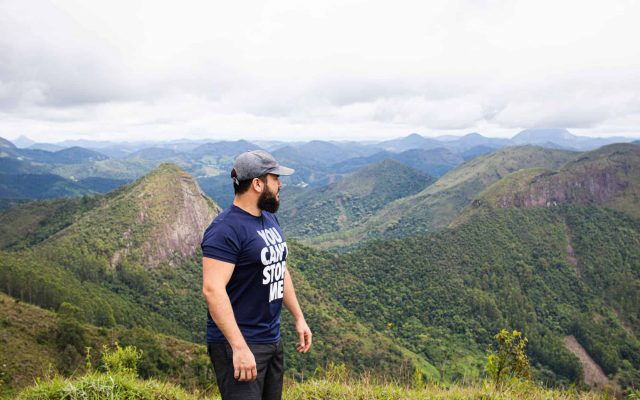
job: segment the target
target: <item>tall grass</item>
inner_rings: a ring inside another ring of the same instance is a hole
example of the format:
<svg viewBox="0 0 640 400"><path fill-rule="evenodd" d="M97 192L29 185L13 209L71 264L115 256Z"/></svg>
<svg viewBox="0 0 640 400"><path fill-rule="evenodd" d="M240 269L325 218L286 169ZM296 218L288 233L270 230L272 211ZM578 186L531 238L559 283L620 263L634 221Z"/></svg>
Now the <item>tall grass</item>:
<svg viewBox="0 0 640 400"><path fill-rule="evenodd" d="M420 379L415 379L410 385L392 381L384 382L367 374L354 377L344 365L331 364L325 369L319 369L310 380L302 382L286 381L283 400L425 400L429 399L456 400L460 399L495 400L521 399L544 400L589 400L614 398L606 392L580 392L573 390L547 389L527 380L512 379L505 382L498 388L490 381L467 384L445 385L431 382L425 383ZM37 380L34 386L25 389L18 394L17 399L22 400L191 400L219 399L219 395L215 393L189 392L174 384L153 379L143 380L137 377L136 364L142 354L132 346L122 348L116 345L115 350L106 352L102 357L101 371L91 371L79 377L64 378L58 375L42 380Z"/></svg>

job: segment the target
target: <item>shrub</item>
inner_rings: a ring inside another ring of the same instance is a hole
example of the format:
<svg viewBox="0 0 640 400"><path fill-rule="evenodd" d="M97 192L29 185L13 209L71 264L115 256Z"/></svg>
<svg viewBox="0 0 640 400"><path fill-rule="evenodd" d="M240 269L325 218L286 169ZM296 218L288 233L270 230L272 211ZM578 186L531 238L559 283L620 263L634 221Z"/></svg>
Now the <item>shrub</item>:
<svg viewBox="0 0 640 400"><path fill-rule="evenodd" d="M114 351L109 351L106 345L103 347L102 360L103 366L106 371L111 374L115 374L119 373L131 375L137 375L137 364L142 355L142 351L133 346L127 346L123 348L116 342Z"/></svg>
<svg viewBox="0 0 640 400"><path fill-rule="evenodd" d="M509 332L503 328L495 337L498 345L497 351L489 350L487 357L486 371L494 382L497 389L506 378L517 378L531 380L530 367L529 362L524 350L528 341L526 337L522 336L522 333L516 330Z"/></svg>

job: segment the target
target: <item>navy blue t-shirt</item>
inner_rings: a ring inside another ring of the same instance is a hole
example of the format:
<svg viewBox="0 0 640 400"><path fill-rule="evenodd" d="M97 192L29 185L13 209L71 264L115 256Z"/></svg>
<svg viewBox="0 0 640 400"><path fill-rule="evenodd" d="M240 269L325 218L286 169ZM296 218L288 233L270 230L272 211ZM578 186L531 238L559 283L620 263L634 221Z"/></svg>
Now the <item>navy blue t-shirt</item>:
<svg viewBox="0 0 640 400"><path fill-rule="evenodd" d="M280 315L284 290L284 273L288 251L284 236L277 220L273 214L263 211L260 217L254 216L234 205L217 216L205 231L201 245L203 256L234 264L235 268L226 287L238 326L246 342L254 344L275 343L280 340ZM226 339L208 313L207 328L207 343L227 343Z"/></svg>

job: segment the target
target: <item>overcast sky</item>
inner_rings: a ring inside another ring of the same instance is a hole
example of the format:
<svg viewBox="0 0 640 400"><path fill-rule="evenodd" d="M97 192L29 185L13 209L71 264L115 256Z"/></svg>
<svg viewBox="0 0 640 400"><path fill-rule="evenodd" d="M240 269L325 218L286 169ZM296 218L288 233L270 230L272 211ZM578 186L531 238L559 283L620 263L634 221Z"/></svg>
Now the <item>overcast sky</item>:
<svg viewBox="0 0 640 400"><path fill-rule="evenodd" d="M52 142L68 139L129 140L189 138L226 139L379 139L403 136L415 132L428 136L479 132L485 135L510 137L522 129L533 127L566 127L576 134L595 136L640 136L640 1L543 0L519 1L470 0L422 1L297 1L87 1L0 0L0 136L13 139L23 134L34 140Z"/></svg>

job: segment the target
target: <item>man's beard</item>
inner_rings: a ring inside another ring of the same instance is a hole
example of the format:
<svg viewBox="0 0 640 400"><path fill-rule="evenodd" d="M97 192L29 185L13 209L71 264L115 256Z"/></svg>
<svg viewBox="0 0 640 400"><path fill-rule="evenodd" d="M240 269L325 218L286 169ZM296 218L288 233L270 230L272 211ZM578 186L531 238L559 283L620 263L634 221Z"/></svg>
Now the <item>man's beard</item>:
<svg viewBox="0 0 640 400"><path fill-rule="evenodd" d="M265 187L266 190L262 192L258 200L257 205L259 209L266 211L270 213L276 213L279 207L279 201L277 198L277 193L275 194Z"/></svg>

